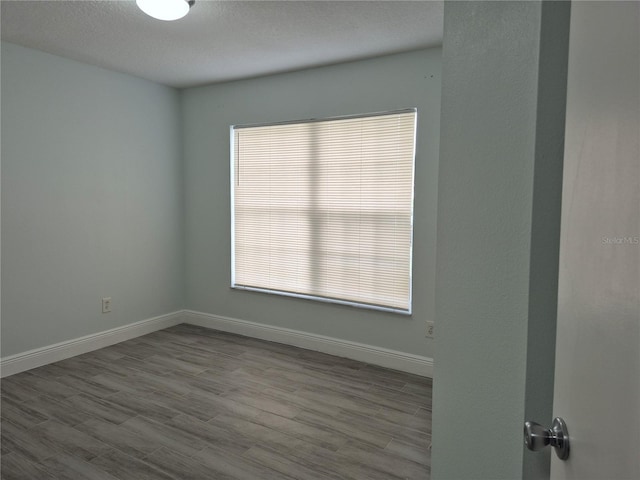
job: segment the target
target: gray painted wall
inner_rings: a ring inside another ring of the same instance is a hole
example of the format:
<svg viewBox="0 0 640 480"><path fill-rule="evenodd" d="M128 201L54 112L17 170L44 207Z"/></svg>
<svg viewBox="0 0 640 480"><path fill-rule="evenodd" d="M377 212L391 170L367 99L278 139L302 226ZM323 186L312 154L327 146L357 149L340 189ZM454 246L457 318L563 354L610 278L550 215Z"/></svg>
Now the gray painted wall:
<svg viewBox="0 0 640 480"><path fill-rule="evenodd" d="M435 272L435 255L440 96L441 49L430 49L346 64L199 88L183 91L183 110L186 210L186 274L187 306L194 310L310 332L431 357L431 340L425 338L426 320L433 319ZM410 317L252 292L230 290L230 230L229 125L324 117L399 109L404 107L418 107L414 247L414 314Z"/></svg>
<svg viewBox="0 0 640 480"><path fill-rule="evenodd" d="M506 479L548 477L548 451L536 458L524 457L522 432L526 414L550 416L532 421L550 422L553 379L559 232L569 10L567 2L525 2L446 2L445 11L440 169L439 174L437 278L436 287L437 333L435 359L432 471L433 479Z"/></svg>
<svg viewBox="0 0 640 480"><path fill-rule="evenodd" d="M182 189L179 94L175 90L139 79L10 44L1 44L2 141L2 357L113 328L183 308L183 266ZM112 296L112 314L101 314L101 297Z"/></svg>

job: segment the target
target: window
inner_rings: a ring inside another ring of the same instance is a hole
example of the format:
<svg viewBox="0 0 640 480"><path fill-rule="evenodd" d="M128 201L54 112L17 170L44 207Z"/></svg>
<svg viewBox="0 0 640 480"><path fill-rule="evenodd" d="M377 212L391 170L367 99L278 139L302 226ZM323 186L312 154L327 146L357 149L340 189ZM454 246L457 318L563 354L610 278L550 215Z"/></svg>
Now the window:
<svg viewBox="0 0 640 480"><path fill-rule="evenodd" d="M411 312L411 276L413 185L415 146L416 110L412 109L387 113L265 125L232 127L232 287L290 295L406 313Z"/></svg>

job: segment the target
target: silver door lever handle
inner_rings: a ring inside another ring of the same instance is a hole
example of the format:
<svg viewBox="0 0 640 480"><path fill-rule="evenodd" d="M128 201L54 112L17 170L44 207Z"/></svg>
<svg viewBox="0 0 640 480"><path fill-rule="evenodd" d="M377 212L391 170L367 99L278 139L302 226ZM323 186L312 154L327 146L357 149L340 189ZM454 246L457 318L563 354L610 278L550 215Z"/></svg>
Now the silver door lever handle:
<svg viewBox="0 0 640 480"><path fill-rule="evenodd" d="M530 451L539 451L550 445L554 448L558 457L562 460L566 460L569 456L570 449L569 446L569 437L566 425L562 418L556 417L553 421L551 428L548 429L537 423L527 421L524 425L524 438L525 444Z"/></svg>

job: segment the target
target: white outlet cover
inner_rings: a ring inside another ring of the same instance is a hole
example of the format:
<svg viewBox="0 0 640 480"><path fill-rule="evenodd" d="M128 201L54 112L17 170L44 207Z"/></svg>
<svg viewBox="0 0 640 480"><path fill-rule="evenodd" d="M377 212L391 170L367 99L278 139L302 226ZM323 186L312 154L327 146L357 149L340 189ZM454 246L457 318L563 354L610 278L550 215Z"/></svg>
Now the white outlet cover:
<svg viewBox="0 0 640 480"><path fill-rule="evenodd" d="M102 313L110 313L111 311L111 297L103 297L102 300Z"/></svg>
<svg viewBox="0 0 640 480"><path fill-rule="evenodd" d="M428 323L427 321L427 331L426 336L429 338L434 338L434 322L429 321Z"/></svg>

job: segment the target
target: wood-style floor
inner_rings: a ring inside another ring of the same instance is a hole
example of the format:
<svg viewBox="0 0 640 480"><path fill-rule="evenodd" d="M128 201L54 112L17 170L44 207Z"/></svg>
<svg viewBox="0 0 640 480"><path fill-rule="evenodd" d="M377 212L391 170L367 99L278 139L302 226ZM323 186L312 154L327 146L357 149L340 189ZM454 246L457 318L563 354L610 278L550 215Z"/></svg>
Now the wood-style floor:
<svg viewBox="0 0 640 480"><path fill-rule="evenodd" d="M2 404L1 479L130 480L165 479L191 480L282 479L424 480L430 477L431 383L428 379L302 349L186 325L180 325L90 353L5 378L1 383Z"/></svg>

